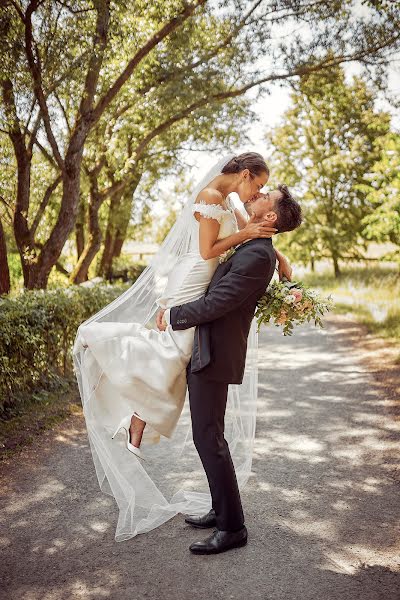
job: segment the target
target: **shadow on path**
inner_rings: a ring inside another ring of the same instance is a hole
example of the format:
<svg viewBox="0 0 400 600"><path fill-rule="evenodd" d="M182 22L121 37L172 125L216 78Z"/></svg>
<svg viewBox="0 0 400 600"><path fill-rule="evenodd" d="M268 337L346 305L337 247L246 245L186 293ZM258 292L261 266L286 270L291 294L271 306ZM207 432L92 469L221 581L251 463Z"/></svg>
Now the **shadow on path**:
<svg viewBox="0 0 400 600"><path fill-rule="evenodd" d="M260 336L259 408L252 475L242 497L249 534L248 546L215 556L194 556L187 550L190 543L211 533L188 527L179 515L155 530L118 544L114 539L117 511L114 500L99 491L82 416L73 416L24 451L5 469L1 503L1 598L25 600L117 599L184 600L228 599L275 600L379 600L398 600L400 596L399 485L397 478L400 426L385 410L386 401L350 347L332 324L320 332L307 326L297 330L292 338L284 338L275 329L264 330Z"/></svg>

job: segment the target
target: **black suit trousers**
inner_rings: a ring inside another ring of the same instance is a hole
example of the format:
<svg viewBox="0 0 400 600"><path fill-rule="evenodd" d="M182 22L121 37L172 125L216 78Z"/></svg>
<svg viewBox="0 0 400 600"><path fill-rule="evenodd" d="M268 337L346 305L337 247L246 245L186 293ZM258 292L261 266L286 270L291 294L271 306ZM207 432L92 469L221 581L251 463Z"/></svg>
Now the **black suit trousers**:
<svg viewBox="0 0 400 600"><path fill-rule="evenodd" d="M229 447L224 437L224 421L228 391L228 383L207 380L201 372L190 373L191 363L190 361L187 368L187 377L193 436L193 440L203 465L208 481L212 498L212 505L216 514L216 525L219 530L234 531L243 527L244 518L238 485Z"/></svg>

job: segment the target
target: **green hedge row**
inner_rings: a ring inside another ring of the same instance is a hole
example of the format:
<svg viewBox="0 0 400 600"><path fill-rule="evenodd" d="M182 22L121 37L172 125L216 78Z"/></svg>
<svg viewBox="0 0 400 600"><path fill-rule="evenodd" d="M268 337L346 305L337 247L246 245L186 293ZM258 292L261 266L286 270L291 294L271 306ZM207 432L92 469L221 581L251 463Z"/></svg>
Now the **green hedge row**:
<svg viewBox="0 0 400 600"><path fill-rule="evenodd" d="M64 387L67 378L73 377L72 362L72 348L79 325L129 288L132 282L120 285L110 285L98 284L91 288L78 286L49 290L26 291L16 298L0 297L0 418L9 418L21 411L21 405L31 400L41 390L50 390Z"/></svg>

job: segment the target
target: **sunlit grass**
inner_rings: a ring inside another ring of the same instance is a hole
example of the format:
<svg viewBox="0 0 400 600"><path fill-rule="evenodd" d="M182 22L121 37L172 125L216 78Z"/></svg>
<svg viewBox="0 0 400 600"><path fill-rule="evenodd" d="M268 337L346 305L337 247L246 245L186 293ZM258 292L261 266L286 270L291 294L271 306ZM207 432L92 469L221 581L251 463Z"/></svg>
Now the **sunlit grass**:
<svg viewBox="0 0 400 600"><path fill-rule="evenodd" d="M307 273L302 278L305 283L326 293L331 293L335 304L333 312L339 314L352 313L358 320L366 325L370 331L383 337L400 340L400 274L397 269L382 266L380 267L365 267L344 269L341 277L336 280L330 271Z"/></svg>

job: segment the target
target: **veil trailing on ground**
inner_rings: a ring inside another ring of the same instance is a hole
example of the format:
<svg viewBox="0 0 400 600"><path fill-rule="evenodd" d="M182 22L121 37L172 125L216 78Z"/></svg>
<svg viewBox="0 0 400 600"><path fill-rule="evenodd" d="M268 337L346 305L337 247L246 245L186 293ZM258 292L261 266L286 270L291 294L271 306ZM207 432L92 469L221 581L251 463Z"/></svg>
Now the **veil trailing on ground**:
<svg viewBox="0 0 400 600"><path fill-rule="evenodd" d="M138 534L150 531L179 513L202 514L211 509L211 497L206 477L192 438L189 404L187 394L182 414L171 438L162 436L155 441L151 436L151 428L145 427L141 447L148 460L144 463L127 451L121 436L111 440L115 416L103 407L111 405L103 399L115 398L115 405L118 406L118 391L106 377L90 350L84 347L78 329L73 351L74 366L79 388L91 451L100 488L105 493L114 497L120 510L115 535L116 541L124 541ZM191 208L200 191L216 176L221 173L223 166L236 155L230 154L221 159L210 169L196 186L159 250L134 284L123 294L82 324L86 325L94 321L112 323L139 323L149 328L156 329L155 317L158 309L157 299L161 297L168 282L168 276L181 256L190 251L193 228L188 226L193 216ZM256 418L257 382L257 341L256 322L253 318L248 340L248 347L243 384L229 386L225 420L225 437L229 445L240 489L245 486L251 471Z"/></svg>

